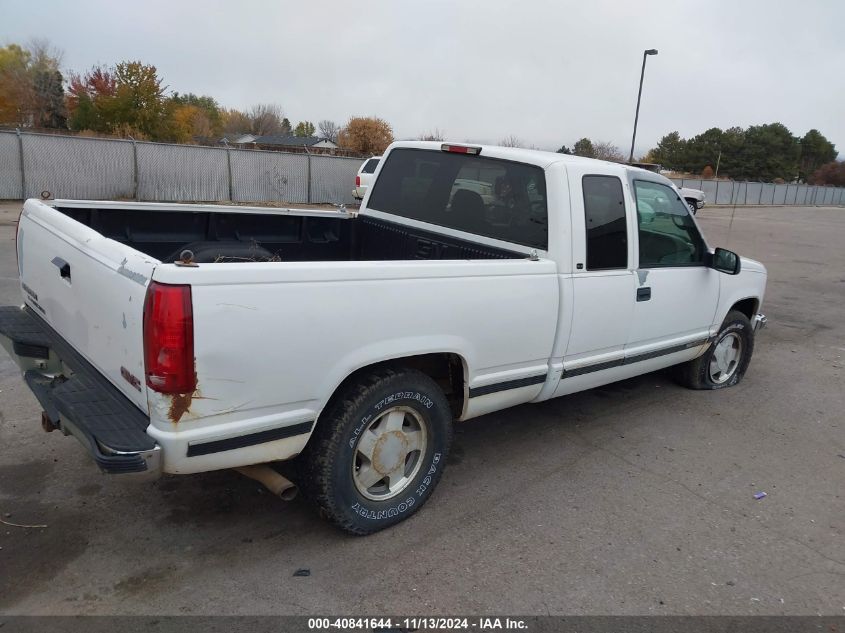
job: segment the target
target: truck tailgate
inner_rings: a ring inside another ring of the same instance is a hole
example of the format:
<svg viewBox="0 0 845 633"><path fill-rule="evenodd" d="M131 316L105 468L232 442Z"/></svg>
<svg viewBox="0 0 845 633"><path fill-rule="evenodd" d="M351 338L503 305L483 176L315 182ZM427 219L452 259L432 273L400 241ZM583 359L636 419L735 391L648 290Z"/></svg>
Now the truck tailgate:
<svg viewBox="0 0 845 633"><path fill-rule="evenodd" d="M143 310L146 288L157 261L127 246L107 238L40 201L27 200L21 217L17 236L18 264L25 303L36 312L78 353L144 412L148 411L143 357Z"/></svg>

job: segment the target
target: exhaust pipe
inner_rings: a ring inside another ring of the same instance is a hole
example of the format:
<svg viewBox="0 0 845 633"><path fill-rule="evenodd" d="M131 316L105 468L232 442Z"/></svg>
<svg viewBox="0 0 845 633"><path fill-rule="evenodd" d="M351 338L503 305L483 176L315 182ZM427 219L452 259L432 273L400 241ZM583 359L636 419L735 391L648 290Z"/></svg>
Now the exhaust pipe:
<svg viewBox="0 0 845 633"><path fill-rule="evenodd" d="M243 475L259 482L275 495L286 501L294 500L298 493L298 489L295 484L280 474L271 467L267 465L251 465L235 468L235 470Z"/></svg>

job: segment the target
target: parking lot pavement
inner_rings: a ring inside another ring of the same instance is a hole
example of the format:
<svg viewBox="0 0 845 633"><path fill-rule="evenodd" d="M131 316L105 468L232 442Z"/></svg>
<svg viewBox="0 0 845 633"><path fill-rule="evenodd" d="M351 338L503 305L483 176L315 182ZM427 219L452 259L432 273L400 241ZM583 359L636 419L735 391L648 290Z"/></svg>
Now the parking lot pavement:
<svg viewBox="0 0 845 633"><path fill-rule="evenodd" d="M75 614L137 613L248 614L843 614L845 603L845 443L843 361L845 350L845 208L704 208L698 217L711 245L725 246L766 263L770 277L764 309L770 326L760 334L748 374L738 388L698 393L676 386L665 373L652 374L558 400L508 410L458 425L449 467L431 502L408 522L366 538L347 537L322 520L300 498L286 505L234 471L166 478L150 484L101 474L74 439L41 431L39 409L8 357L0 351L0 519L47 528L0 527L0 609L4 613ZM14 214L0 212L0 305L19 302L14 249ZM309 577L292 577L298 568L310 568Z"/></svg>

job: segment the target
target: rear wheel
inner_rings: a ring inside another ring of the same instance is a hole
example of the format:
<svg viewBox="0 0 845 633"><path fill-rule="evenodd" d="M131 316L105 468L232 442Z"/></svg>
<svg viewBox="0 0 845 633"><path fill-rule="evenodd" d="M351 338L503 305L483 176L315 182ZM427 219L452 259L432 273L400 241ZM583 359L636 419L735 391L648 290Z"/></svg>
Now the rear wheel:
<svg viewBox="0 0 845 633"><path fill-rule="evenodd" d="M678 367L678 375L681 383L692 389L718 389L736 385L743 377L751 360L754 344L754 337L748 317L735 309L728 314L717 337L703 355Z"/></svg>
<svg viewBox="0 0 845 633"><path fill-rule="evenodd" d="M430 497L442 473L452 438L452 427L450 407L441 389L431 378L415 370L381 369L350 386L332 400L322 415L301 459L303 465L302 488L328 518L342 529L354 534L369 534L400 522L418 510Z"/></svg>

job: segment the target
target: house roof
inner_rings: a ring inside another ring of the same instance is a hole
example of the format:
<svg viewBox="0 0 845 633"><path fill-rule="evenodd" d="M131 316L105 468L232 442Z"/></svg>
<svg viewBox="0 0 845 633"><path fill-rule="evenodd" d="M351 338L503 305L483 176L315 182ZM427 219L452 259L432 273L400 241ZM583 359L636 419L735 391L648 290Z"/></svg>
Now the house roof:
<svg viewBox="0 0 845 633"><path fill-rule="evenodd" d="M254 142L260 145L273 145L293 147L307 147L312 146L320 142L326 140L318 137L303 137L283 135L267 135L257 137Z"/></svg>
<svg viewBox="0 0 845 633"><path fill-rule="evenodd" d="M256 136L246 132L242 132L240 133L227 133L221 140L225 140L231 143L247 143L255 141Z"/></svg>

